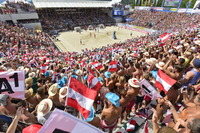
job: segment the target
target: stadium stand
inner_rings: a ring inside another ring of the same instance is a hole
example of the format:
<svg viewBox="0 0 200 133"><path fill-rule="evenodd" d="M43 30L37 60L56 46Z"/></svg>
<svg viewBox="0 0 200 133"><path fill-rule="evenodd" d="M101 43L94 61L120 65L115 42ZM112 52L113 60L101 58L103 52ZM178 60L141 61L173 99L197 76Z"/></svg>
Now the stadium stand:
<svg viewBox="0 0 200 133"><path fill-rule="evenodd" d="M99 48L89 49L83 49L82 53L74 52L62 52L58 50L48 33L52 30L70 30L77 26L84 26L102 24L106 25L115 23L110 17L99 10L89 9L81 9L78 11L58 14L54 9L45 9L38 11L43 28L45 32L25 28L19 25L8 24L4 22L0 23L0 89L1 93L6 89L7 82L3 81L7 75L5 73L16 71L24 71L25 83L25 100L12 98L9 93L3 94L0 94L0 131L5 132L26 132L29 126L36 126L33 131L36 132L41 128L45 128L45 123L50 116L54 108L56 108L69 113L104 131L115 132L141 132L141 126L146 121L152 121L148 124L153 124L153 132L157 133L161 132L179 132L196 133L200 132L200 93L200 28L199 15L143 11L135 11L128 16L135 20L127 23L130 24L155 29L161 31L161 35L151 35L147 34L136 38L129 39L124 42L116 43ZM66 106L65 101L71 94L70 87L66 87L72 80L82 86L74 89L80 92L76 102L70 103L72 106L79 102L83 106L87 105L87 101L83 104L77 100L86 98L85 90L92 90L92 94L97 94L94 98L94 103L88 119L79 116L80 112L84 115L83 110L88 111L79 105L72 107ZM15 14L17 5L9 3L15 11L8 11ZM29 9L26 5L20 4L20 8ZM6 130L1 128L5 125L9 127ZM148 126L142 128L147 132ZM63 121L59 123L53 123L60 125ZM82 91L80 88L86 88ZM23 79L20 76L19 80Z"/></svg>
<svg viewBox="0 0 200 133"><path fill-rule="evenodd" d="M185 28L191 28L199 23L199 15L194 15L183 13L165 12L155 12L157 11L152 12L143 10L144 11L139 10L135 10L135 11L126 17L130 18L134 20L130 22L126 22L129 24L138 26L150 28L164 32L176 32L176 31L180 32L185 30ZM174 19L176 19L176 21L174 24Z"/></svg>
<svg viewBox="0 0 200 133"><path fill-rule="evenodd" d="M43 30L47 31L54 30L71 30L75 28L73 27L81 26L84 30L84 28L89 26L90 25L94 25L103 24L107 26L110 25L114 25L115 23L115 21L109 16L100 9L96 9L95 8L91 9L75 9L71 11L70 10L66 12L67 11L61 11L54 9L49 9L39 10L38 13L40 17L43 28Z"/></svg>

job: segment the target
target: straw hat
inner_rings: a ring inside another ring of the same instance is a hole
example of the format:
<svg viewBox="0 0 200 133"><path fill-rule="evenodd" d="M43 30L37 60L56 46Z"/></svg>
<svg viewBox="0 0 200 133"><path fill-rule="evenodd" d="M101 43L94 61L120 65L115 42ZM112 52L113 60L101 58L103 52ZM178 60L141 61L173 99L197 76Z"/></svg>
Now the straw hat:
<svg viewBox="0 0 200 133"><path fill-rule="evenodd" d="M142 54L146 55L144 56L149 56L149 52L146 52Z"/></svg>
<svg viewBox="0 0 200 133"><path fill-rule="evenodd" d="M186 47L187 46L189 46L189 43L184 43L183 45Z"/></svg>
<svg viewBox="0 0 200 133"><path fill-rule="evenodd" d="M82 75L83 71L82 73L82 70L78 69L78 71L77 69L75 73L77 74L75 75Z"/></svg>
<svg viewBox="0 0 200 133"><path fill-rule="evenodd" d="M195 44L200 45L200 40L196 40L198 41L194 41Z"/></svg>
<svg viewBox="0 0 200 133"><path fill-rule="evenodd" d="M180 44L182 44L186 41L184 40L182 40L181 39Z"/></svg>
<svg viewBox="0 0 200 133"><path fill-rule="evenodd" d="M67 94L67 91L68 87L66 86L64 87L62 87L59 91L59 96L60 98L64 98Z"/></svg>
<svg viewBox="0 0 200 133"><path fill-rule="evenodd" d="M25 99L29 98L29 97L33 96L34 92L33 94L33 89L31 88L25 91Z"/></svg>
<svg viewBox="0 0 200 133"><path fill-rule="evenodd" d="M13 71L15 70L11 68L6 71Z"/></svg>
<svg viewBox="0 0 200 133"><path fill-rule="evenodd" d="M190 56L191 54L191 52L185 52L185 55Z"/></svg>
<svg viewBox="0 0 200 133"><path fill-rule="evenodd" d="M27 74L29 70L29 68L24 68L25 73Z"/></svg>
<svg viewBox="0 0 200 133"><path fill-rule="evenodd" d="M48 99L44 99L38 104L37 113L39 115L44 116L49 113L53 105L53 104L52 100L47 98Z"/></svg>
<svg viewBox="0 0 200 133"><path fill-rule="evenodd" d="M19 66L18 69L19 71L24 70L24 67L23 66Z"/></svg>
<svg viewBox="0 0 200 133"><path fill-rule="evenodd" d="M36 73L35 75L35 72L32 72L27 75L30 77L35 77Z"/></svg>
<svg viewBox="0 0 200 133"><path fill-rule="evenodd" d="M114 59L118 59L120 55L116 53L114 55Z"/></svg>
<svg viewBox="0 0 200 133"><path fill-rule="evenodd" d="M179 49L180 49L184 46L181 45L179 45L174 48Z"/></svg>
<svg viewBox="0 0 200 133"><path fill-rule="evenodd" d="M156 64L156 67L159 69L163 70L163 68L165 64L164 62L160 62Z"/></svg>
<svg viewBox="0 0 200 133"><path fill-rule="evenodd" d="M131 78L133 79L129 79L128 82L130 86L137 88L139 88L139 83L138 85L139 81L135 78Z"/></svg>
<svg viewBox="0 0 200 133"><path fill-rule="evenodd" d="M146 59L145 62L150 65L154 65L152 64L156 63L157 60L154 58L149 58L151 59Z"/></svg>
<svg viewBox="0 0 200 133"><path fill-rule="evenodd" d="M51 85L49 89L48 88L48 92L49 96L53 96L56 95L58 88L58 83L54 83L56 84Z"/></svg>

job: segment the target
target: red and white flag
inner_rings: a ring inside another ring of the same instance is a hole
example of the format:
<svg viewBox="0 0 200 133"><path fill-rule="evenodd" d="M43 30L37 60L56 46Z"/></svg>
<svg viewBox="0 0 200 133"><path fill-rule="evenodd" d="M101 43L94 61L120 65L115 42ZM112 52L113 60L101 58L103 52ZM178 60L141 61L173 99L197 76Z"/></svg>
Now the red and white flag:
<svg viewBox="0 0 200 133"><path fill-rule="evenodd" d="M27 65L28 66L35 65L33 66L38 67L38 64L36 60L35 59L35 58L31 60Z"/></svg>
<svg viewBox="0 0 200 133"><path fill-rule="evenodd" d="M89 75L93 75L94 77L95 73L91 68L92 67L88 67Z"/></svg>
<svg viewBox="0 0 200 133"><path fill-rule="evenodd" d="M88 75L87 81L88 83L89 88L93 89L94 90L99 91L99 89L100 89L102 85L99 81L98 78L97 78L92 75Z"/></svg>
<svg viewBox="0 0 200 133"><path fill-rule="evenodd" d="M79 61L79 66L82 67L86 66L88 64L84 61Z"/></svg>
<svg viewBox="0 0 200 133"><path fill-rule="evenodd" d="M40 72L43 73L45 73L47 71L48 67L46 64L42 64L40 68Z"/></svg>
<svg viewBox="0 0 200 133"><path fill-rule="evenodd" d="M22 59L23 61L27 62L28 58L28 54L23 54Z"/></svg>
<svg viewBox="0 0 200 133"><path fill-rule="evenodd" d="M49 64L50 62L50 58L45 58L46 62L44 63Z"/></svg>
<svg viewBox="0 0 200 133"><path fill-rule="evenodd" d="M148 121L146 121L144 127L143 128L143 132L141 133L149 133L148 126Z"/></svg>
<svg viewBox="0 0 200 133"><path fill-rule="evenodd" d="M159 69L157 74L155 86L160 89L160 90L165 92L166 94L170 88L176 83L176 80L173 79L164 73L164 72L160 70Z"/></svg>
<svg viewBox="0 0 200 133"><path fill-rule="evenodd" d="M117 71L117 66L118 62L116 61L111 61L109 64L109 66L108 71L113 72Z"/></svg>
<svg viewBox="0 0 200 133"><path fill-rule="evenodd" d="M98 70L104 67L103 66L101 63L97 62L93 62L90 64Z"/></svg>
<svg viewBox="0 0 200 133"><path fill-rule="evenodd" d="M164 43L165 42L169 39L170 39L170 37L174 34L170 33L165 33L161 35L160 34L159 41L160 42Z"/></svg>
<svg viewBox="0 0 200 133"><path fill-rule="evenodd" d="M88 118L90 111L93 105L93 103L97 95L97 91L94 90L87 87L83 84L77 80L73 78L70 78L68 89L68 94L67 96L65 105L67 105L76 108L83 116L86 120Z"/></svg>
<svg viewBox="0 0 200 133"><path fill-rule="evenodd" d="M46 57L44 56L39 56L39 61L43 61Z"/></svg>

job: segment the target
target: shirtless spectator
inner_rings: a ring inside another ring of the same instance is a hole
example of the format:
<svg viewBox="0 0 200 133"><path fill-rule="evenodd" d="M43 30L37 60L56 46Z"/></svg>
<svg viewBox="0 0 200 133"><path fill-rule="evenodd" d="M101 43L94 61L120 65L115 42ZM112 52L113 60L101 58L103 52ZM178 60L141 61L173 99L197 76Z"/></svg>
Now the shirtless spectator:
<svg viewBox="0 0 200 133"><path fill-rule="evenodd" d="M134 65L135 71L133 74L133 78L140 79L142 79L143 73L143 71L140 64L138 63L137 63Z"/></svg>
<svg viewBox="0 0 200 133"><path fill-rule="evenodd" d="M125 76L127 82L133 75L132 75L135 70L133 62L130 60L129 61L128 65L129 63L129 65L127 69L126 70L126 75Z"/></svg>
<svg viewBox="0 0 200 133"><path fill-rule="evenodd" d="M125 83L126 85L125 78L124 76L120 76L118 79L119 81L115 84L117 87L118 94L121 94L121 90L122 92L125 88Z"/></svg>
<svg viewBox="0 0 200 133"><path fill-rule="evenodd" d="M122 108L120 106L120 101L119 96L118 96L114 93L110 92L105 95L105 100L104 107L102 111L101 117L101 121L102 129L105 131L109 130L109 133L112 133L113 130L116 125L117 125L118 119L120 117L122 110Z"/></svg>
<svg viewBox="0 0 200 133"><path fill-rule="evenodd" d="M23 101L18 104L13 104L11 101L11 97L9 96L4 94L0 94L0 101L2 105L1 107L0 105L0 113L7 116L12 117L14 117L16 113L17 109L17 108L21 106L26 107L26 105L24 101ZM27 111L25 111L22 116L21 115L20 121L27 123L37 123L37 120L35 116ZM21 103L23 104L20 104Z"/></svg>
<svg viewBox="0 0 200 133"><path fill-rule="evenodd" d="M136 96L139 94L140 90L139 88L140 88L138 84L140 82L135 78L130 79L128 80L128 84L129 88L128 87L127 93L125 99L125 101L124 105L126 105L125 118L126 121L128 116L129 116L132 109L132 107L135 101Z"/></svg>
<svg viewBox="0 0 200 133"><path fill-rule="evenodd" d="M167 103L171 110L174 118L175 123L179 121L179 119L181 119L185 121L186 120L190 118L195 118L200 119L200 110L199 112L200 106L199 108L200 102L200 97L199 93L198 96L197 94L192 102L186 104L186 107L179 115L173 105L172 106L171 102L167 101Z"/></svg>
<svg viewBox="0 0 200 133"><path fill-rule="evenodd" d="M49 96L49 100L50 98L53 102L53 105L58 108L62 110L64 110L64 108L63 104L60 103L59 96L59 91L58 84L56 83L54 84L50 87L48 91Z"/></svg>
<svg viewBox="0 0 200 133"><path fill-rule="evenodd" d="M174 69L173 66L171 71L169 68L169 64L173 62L172 61L176 59L176 56L175 55L171 55L171 56L168 61L163 68L163 71L172 78L176 80L180 80L182 78L183 74L182 70L183 72L183 67L179 65L174 65Z"/></svg>
<svg viewBox="0 0 200 133"><path fill-rule="evenodd" d="M106 83L106 87L108 87L108 89L112 92L118 91L117 90L117 89L116 85L115 85L117 81L116 77L116 73L114 73L110 75L110 80L107 80Z"/></svg>

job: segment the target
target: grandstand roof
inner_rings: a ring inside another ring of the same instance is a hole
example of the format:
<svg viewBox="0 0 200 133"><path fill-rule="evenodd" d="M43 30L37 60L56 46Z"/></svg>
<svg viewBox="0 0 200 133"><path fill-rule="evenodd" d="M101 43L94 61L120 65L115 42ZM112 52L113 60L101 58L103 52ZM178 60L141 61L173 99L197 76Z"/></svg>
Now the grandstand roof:
<svg viewBox="0 0 200 133"><path fill-rule="evenodd" d="M90 0L57 0L59 1L53 0L55 1L51 0L34 0L32 1L35 7L38 8L105 8L112 7L113 2L112 1L112 0L108 1L110 0L105 1L105 0L104 1L98 0L100 1Z"/></svg>

